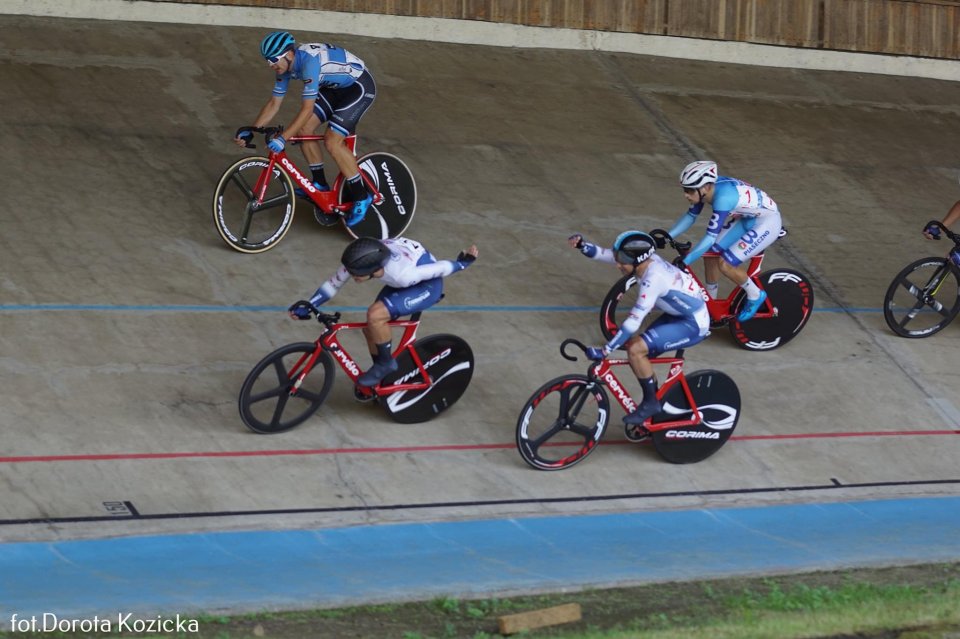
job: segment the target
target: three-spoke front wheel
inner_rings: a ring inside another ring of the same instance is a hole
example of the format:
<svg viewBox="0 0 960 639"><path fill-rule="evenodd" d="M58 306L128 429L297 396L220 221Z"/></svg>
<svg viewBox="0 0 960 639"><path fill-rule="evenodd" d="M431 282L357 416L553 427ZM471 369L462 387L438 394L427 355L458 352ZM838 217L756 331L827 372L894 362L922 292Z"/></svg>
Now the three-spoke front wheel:
<svg viewBox="0 0 960 639"><path fill-rule="evenodd" d="M960 271L946 258L928 257L914 262L906 267L894 278L885 295L883 311L886 323L897 335L910 338L922 338L935 334L949 324L960 311Z"/></svg>
<svg viewBox="0 0 960 639"><path fill-rule="evenodd" d="M315 343L302 342L286 345L267 355L249 373L242 386L239 397L240 414L244 424L254 432L266 434L287 431L297 426L314 414L329 394L334 377L334 366L332 358L326 351L318 351Z"/></svg>
<svg viewBox="0 0 960 639"><path fill-rule="evenodd" d="M267 178L266 188L261 199L255 191L260 178L269 167L269 159L262 157L249 157L235 163L226 169L218 182L213 199L213 214L215 225L221 237L231 248L244 253L261 253L275 246L286 234L292 223L295 207L294 187L290 177L278 168L274 168Z"/></svg>
<svg viewBox="0 0 960 639"><path fill-rule="evenodd" d="M535 392L521 411L516 428L516 442L518 450L525 462L538 470L557 470L569 467L579 462L594 450L602 437L609 419L609 400L602 386L583 375L568 375L551 380Z"/></svg>

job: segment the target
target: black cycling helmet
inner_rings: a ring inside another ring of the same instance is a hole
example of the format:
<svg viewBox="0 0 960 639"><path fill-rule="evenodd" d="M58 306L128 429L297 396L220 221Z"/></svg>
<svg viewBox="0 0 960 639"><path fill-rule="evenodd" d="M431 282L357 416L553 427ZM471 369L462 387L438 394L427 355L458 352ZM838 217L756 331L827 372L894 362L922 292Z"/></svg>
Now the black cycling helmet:
<svg viewBox="0 0 960 639"><path fill-rule="evenodd" d="M621 233L615 240L612 247L615 259L619 263L637 265L648 259L653 253L655 249L655 241L648 233L632 230Z"/></svg>
<svg viewBox="0 0 960 639"><path fill-rule="evenodd" d="M358 276L370 275L382 267L390 258L391 254L387 246L377 239L370 237L360 237L349 244L342 254L341 261L343 265L351 275Z"/></svg>

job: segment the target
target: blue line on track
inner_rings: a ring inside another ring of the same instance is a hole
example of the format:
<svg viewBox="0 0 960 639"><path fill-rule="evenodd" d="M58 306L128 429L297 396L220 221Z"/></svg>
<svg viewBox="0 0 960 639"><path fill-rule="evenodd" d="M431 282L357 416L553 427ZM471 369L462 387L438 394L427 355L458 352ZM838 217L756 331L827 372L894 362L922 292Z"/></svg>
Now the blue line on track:
<svg viewBox="0 0 960 639"><path fill-rule="evenodd" d="M960 552L960 497L924 498L735 508L366 526L331 529L247 532L221 532L74 541L0 544L0 625L8 626L13 613L22 618L51 612L64 619L133 612L152 617L160 614L325 607L448 596L463 597L666 581L958 560Z"/></svg>
<svg viewBox="0 0 960 639"><path fill-rule="evenodd" d="M287 306L226 306L204 305L121 305L99 304L1 304L0 313L24 311L121 312L175 312L186 313L287 312ZM585 312L599 312L600 306L533 306L511 305L498 306L484 305L440 305L431 308L430 312ZM882 312L881 308L851 308L815 308L814 313L871 313ZM330 311L353 312L366 311L366 306L327 306L323 308Z"/></svg>

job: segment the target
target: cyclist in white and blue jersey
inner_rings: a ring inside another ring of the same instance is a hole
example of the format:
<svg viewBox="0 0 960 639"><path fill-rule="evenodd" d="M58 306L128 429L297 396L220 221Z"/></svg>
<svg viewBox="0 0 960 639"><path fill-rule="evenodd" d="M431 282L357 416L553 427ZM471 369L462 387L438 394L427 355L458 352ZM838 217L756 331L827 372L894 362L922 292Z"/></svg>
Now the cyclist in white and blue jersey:
<svg viewBox="0 0 960 639"><path fill-rule="evenodd" d="M316 307L332 299L351 277L356 283L381 278L385 285L367 311L367 326L363 329L374 364L357 381L362 386L374 386L390 373L397 370L398 364L392 357L391 330L387 322L429 308L441 299L443 292L443 278L465 269L473 263L479 254L475 244L461 252L455 260L437 260L420 242L402 237L381 240L369 237L360 237L346 247L341 258L341 265L335 273L317 289L309 301ZM303 320L311 319L309 310L294 304L289 309L291 316Z"/></svg>
<svg viewBox="0 0 960 639"><path fill-rule="evenodd" d="M722 258L705 258L705 286L710 297L716 297L718 289L718 274L722 274L744 290L747 300L737 319L742 322L751 319L766 299L766 293L751 280L742 264L771 245L779 237L782 227L782 219L777 204L767 193L739 179L718 175L717 164L711 161L696 161L687 165L680 174L680 181L685 197L692 205L668 233L675 238L690 228L697 219L705 204L710 204L713 211L705 235L682 260L687 267L712 247Z"/></svg>
<svg viewBox="0 0 960 639"><path fill-rule="evenodd" d="M297 46L291 33L279 31L268 34L261 42L260 52L277 75L271 97L259 112L253 127L264 127L275 117L287 92L290 79L303 81L300 111L280 136L276 136L267 143L270 149L279 153L285 146L285 136L310 135L322 124L329 123L323 144L346 179L346 193L355 202L344 220L349 227L362 220L373 199L363 183L355 156L345 144L345 137L356 132L357 123L376 98L376 86L373 78L363 61L345 49L331 44L313 43ZM329 190L323 167L323 155L318 141L303 141L303 153L310 165L314 185L321 190ZM241 146L253 136L252 132L247 131L236 135L236 143ZM317 219L322 222L330 218L318 214Z"/></svg>
<svg viewBox="0 0 960 639"><path fill-rule="evenodd" d="M580 233L570 237L568 243L590 259L616 264L622 275L632 275L637 278L638 296L637 301L615 335L602 347L592 347L587 350L587 356L597 361L601 360L614 350L625 346L631 368L641 384L643 395L642 403L624 418L626 437L632 441L638 441L648 435L642 425L645 420L661 411L662 407L657 397L657 383L650 359L668 351L692 346L704 340L709 334L710 317L705 303L706 293L689 272L675 267L655 254L655 242L649 234L638 231L627 231L618 235L610 250L586 241ZM664 312L638 335L643 320L655 308Z"/></svg>

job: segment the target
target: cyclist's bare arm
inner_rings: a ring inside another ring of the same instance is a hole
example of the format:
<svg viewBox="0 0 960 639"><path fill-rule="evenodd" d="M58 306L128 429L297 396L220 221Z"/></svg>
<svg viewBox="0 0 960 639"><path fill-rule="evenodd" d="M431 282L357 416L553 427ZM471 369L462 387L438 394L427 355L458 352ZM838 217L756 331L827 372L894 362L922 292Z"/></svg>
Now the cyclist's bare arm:
<svg viewBox="0 0 960 639"><path fill-rule="evenodd" d="M942 220L942 224L947 227L951 227L955 223L960 220L960 200L958 200L951 208ZM925 229L923 233L929 239L934 239L934 236Z"/></svg>

